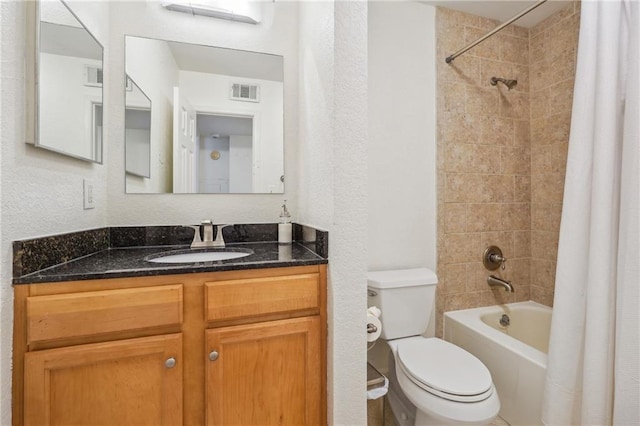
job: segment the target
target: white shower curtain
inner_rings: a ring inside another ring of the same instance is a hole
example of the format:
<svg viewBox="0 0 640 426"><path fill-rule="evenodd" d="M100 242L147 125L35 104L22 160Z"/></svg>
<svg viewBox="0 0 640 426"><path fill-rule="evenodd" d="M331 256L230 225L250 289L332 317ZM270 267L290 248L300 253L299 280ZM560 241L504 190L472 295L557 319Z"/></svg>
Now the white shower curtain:
<svg viewBox="0 0 640 426"><path fill-rule="evenodd" d="M577 68L558 255L553 316L542 420L546 425L640 425L639 360L639 237L639 149L640 95L638 63L640 50L638 33L640 25L639 4L637 0L583 0L582 5Z"/></svg>

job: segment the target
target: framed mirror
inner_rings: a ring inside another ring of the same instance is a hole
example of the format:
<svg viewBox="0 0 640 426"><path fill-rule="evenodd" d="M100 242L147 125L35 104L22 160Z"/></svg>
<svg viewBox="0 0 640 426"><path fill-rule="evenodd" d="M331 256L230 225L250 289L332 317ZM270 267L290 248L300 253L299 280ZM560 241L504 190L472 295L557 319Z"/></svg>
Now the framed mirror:
<svg viewBox="0 0 640 426"><path fill-rule="evenodd" d="M127 146L126 193L284 193L284 84L283 79L284 63L283 56L132 36L125 36L125 72L148 97L150 104L150 176L144 184L130 172L130 154Z"/></svg>
<svg viewBox="0 0 640 426"><path fill-rule="evenodd" d="M36 17L35 100L35 146L87 161L102 163L103 117L103 47L78 18L65 2L58 0L37 2L35 11Z"/></svg>
<svg viewBox="0 0 640 426"><path fill-rule="evenodd" d="M151 144L150 132L151 130L151 116L152 104L150 99L132 79L127 76L125 90L125 173L144 178L150 178Z"/></svg>

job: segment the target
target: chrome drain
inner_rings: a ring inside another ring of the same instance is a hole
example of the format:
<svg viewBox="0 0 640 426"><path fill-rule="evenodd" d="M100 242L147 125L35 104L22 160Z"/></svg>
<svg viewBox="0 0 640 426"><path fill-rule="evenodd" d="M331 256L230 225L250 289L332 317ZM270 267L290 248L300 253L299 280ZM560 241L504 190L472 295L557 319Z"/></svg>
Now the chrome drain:
<svg viewBox="0 0 640 426"><path fill-rule="evenodd" d="M508 315L507 314L503 314L500 319L500 321L499 321L501 326L506 327L510 325L510 319Z"/></svg>

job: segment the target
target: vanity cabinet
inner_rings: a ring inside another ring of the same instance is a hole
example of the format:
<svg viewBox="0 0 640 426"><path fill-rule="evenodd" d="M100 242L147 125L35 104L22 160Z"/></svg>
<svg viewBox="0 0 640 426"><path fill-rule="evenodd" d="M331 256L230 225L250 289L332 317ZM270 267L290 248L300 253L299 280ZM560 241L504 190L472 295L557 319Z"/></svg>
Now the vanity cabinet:
<svg viewBox="0 0 640 426"><path fill-rule="evenodd" d="M197 425L326 425L326 265L305 266L33 284L15 285L14 328L13 425L83 424L100 425Z"/></svg>
<svg viewBox="0 0 640 426"><path fill-rule="evenodd" d="M181 333L159 336L74 346L30 352L25 355L25 424L30 425L177 425L182 424L182 369L177 363L182 354L182 344Z"/></svg>
<svg viewBox="0 0 640 426"><path fill-rule="evenodd" d="M309 273L288 276L225 280L205 283L205 313L208 326L205 342L208 359L206 366L206 422L207 426L242 425L315 425L322 423L323 380L320 309L322 293L319 274ZM216 327L231 322L247 324Z"/></svg>

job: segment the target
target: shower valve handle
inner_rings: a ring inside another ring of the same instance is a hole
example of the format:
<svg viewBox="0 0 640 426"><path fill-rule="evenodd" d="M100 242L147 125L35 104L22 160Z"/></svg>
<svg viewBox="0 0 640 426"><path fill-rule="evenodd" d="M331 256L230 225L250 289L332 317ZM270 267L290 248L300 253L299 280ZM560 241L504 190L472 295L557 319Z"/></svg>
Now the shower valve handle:
<svg viewBox="0 0 640 426"><path fill-rule="evenodd" d="M483 263L486 269L491 270L495 270L501 267L503 271L506 267L506 263L507 259L504 257L502 252L500 248L496 246L490 246L485 249L483 256Z"/></svg>

